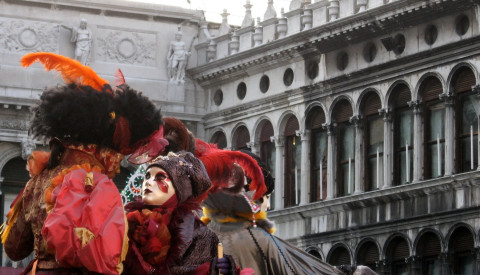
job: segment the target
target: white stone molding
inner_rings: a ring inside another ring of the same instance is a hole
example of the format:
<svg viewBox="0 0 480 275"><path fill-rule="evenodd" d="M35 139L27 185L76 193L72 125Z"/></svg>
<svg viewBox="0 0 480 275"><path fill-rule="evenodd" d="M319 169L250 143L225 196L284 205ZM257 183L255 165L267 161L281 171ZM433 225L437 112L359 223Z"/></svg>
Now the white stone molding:
<svg viewBox="0 0 480 275"><path fill-rule="evenodd" d="M231 15L226 11L228 10L224 9L222 15L221 13L222 18L222 22L219 29L219 33L218 36L221 36L230 33L231 29L228 23L228 15Z"/></svg>
<svg viewBox="0 0 480 275"><path fill-rule="evenodd" d="M35 142L30 138L28 138L26 139L21 141L22 159L27 160L27 159L32 153L35 150L36 146Z"/></svg>
<svg viewBox="0 0 480 275"><path fill-rule="evenodd" d="M123 63L126 64L148 66L155 66L156 64L155 52L156 44L156 38L154 34L122 31L116 31L99 28L99 34L97 40L97 45L96 56L97 60L105 62Z"/></svg>
<svg viewBox="0 0 480 275"><path fill-rule="evenodd" d="M24 54L31 52L59 52L59 30L58 25L50 23L25 20L15 20L3 18L0 21L0 52Z"/></svg>
<svg viewBox="0 0 480 275"><path fill-rule="evenodd" d="M245 6L244 4L245 9L246 9L244 18L241 25L241 28L249 27L254 26L255 22L251 11L252 5L250 4L250 0L247 0Z"/></svg>
<svg viewBox="0 0 480 275"><path fill-rule="evenodd" d="M263 28L260 24L260 18L257 18L257 25L253 34L254 47L260 46L262 44L263 40Z"/></svg>
<svg viewBox="0 0 480 275"><path fill-rule="evenodd" d="M304 9L303 14L301 17L301 23L303 27L303 30L308 30L312 28L313 18L312 14L312 10L310 9Z"/></svg>
<svg viewBox="0 0 480 275"><path fill-rule="evenodd" d="M329 17L331 22L332 21L337 20L339 17L340 5L339 0L329 0L329 4L330 4L327 8Z"/></svg>
<svg viewBox="0 0 480 275"><path fill-rule="evenodd" d="M264 21L270 19L278 17L275 9L273 5L273 0L268 0L268 4L266 12L264 14Z"/></svg>

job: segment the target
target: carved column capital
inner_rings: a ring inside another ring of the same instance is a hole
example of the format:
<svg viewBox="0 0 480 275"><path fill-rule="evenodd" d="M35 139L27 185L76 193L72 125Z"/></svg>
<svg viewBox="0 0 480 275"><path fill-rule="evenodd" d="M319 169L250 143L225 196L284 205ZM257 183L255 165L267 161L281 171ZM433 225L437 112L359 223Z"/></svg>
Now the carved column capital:
<svg viewBox="0 0 480 275"><path fill-rule="evenodd" d="M353 124L356 128L361 126L362 117L359 115L355 115L351 117L350 116L349 122Z"/></svg>
<svg viewBox="0 0 480 275"><path fill-rule="evenodd" d="M274 142L276 147L279 147L284 146L284 140L283 136L271 136L270 138L271 142Z"/></svg>
<svg viewBox="0 0 480 275"><path fill-rule="evenodd" d="M449 107L453 107L454 103L454 94L450 93L443 93L439 95L439 99L443 101L444 101L445 106Z"/></svg>
<svg viewBox="0 0 480 275"><path fill-rule="evenodd" d="M306 129L302 130L297 130L296 132L296 136L300 137L302 141L310 139L309 138L310 130Z"/></svg>
<svg viewBox="0 0 480 275"><path fill-rule="evenodd" d="M391 122L392 120L392 114L391 109L387 107L388 108L383 108L378 110L379 114L382 116L384 121L387 122Z"/></svg>
<svg viewBox="0 0 480 275"><path fill-rule="evenodd" d="M421 100L412 100L414 101L410 101L406 103L410 106L409 107L413 109L413 113L416 114L417 114L421 113L422 109L421 111L422 104Z"/></svg>
<svg viewBox="0 0 480 275"><path fill-rule="evenodd" d="M472 91L478 96L480 96L480 84L479 84L472 86Z"/></svg>
<svg viewBox="0 0 480 275"><path fill-rule="evenodd" d="M335 129L337 125L335 124L337 123L324 123L323 125L322 123L322 128L327 130L327 134L328 136L332 136L335 135Z"/></svg>
<svg viewBox="0 0 480 275"><path fill-rule="evenodd" d="M251 148L250 149L254 147L255 146L255 142L251 141L252 142L247 142L246 144L247 148Z"/></svg>
<svg viewBox="0 0 480 275"><path fill-rule="evenodd" d="M27 159L32 153L35 150L36 146L35 142L32 139L28 138L26 139L21 141L22 157L22 159L27 160Z"/></svg>

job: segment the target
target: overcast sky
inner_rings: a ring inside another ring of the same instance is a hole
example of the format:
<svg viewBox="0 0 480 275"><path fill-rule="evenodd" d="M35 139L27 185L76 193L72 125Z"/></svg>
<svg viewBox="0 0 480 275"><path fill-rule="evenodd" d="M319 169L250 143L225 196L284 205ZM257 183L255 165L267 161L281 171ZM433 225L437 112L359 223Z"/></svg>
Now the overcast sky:
<svg viewBox="0 0 480 275"><path fill-rule="evenodd" d="M127 1L140 2L153 3L167 5L171 5L185 8L196 9L205 11L205 14L207 21L216 22L221 22L222 18L220 14L224 11L222 10L227 8L227 12L230 13L228 20L229 24L240 26L245 14L245 8L242 6L246 4L246 0L190 0L189 2L186 0L129 0ZM262 21L268 4L268 0L249 0L253 6L252 9L252 14L254 18L260 17L261 22ZM290 0L274 0L274 6L277 13L277 17L279 17L281 8L283 7L286 13L289 10Z"/></svg>

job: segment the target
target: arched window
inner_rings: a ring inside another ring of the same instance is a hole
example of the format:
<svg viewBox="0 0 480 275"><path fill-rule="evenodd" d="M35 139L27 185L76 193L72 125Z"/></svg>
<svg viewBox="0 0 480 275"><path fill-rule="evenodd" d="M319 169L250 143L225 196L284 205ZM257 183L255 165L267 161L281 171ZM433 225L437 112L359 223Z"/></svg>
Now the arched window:
<svg viewBox="0 0 480 275"><path fill-rule="evenodd" d="M247 144L250 140L250 135L248 130L245 126L241 126L237 128L233 136L233 142L235 151L236 150L250 150L247 146Z"/></svg>
<svg viewBox="0 0 480 275"><path fill-rule="evenodd" d="M359 249L358 251L357 260L357 265L364 265L369 267L373 270L375 271L376 269L376 264L379 260L379 251L377 246L374 242L370 241L366 241L368 242L363 243Z"/></svg>
<svg viewBox="0 0 480 275"><path fill-rule="evenodd" d="M418 242L416 249L416 255L421 258L422 266L422 274L441 274L441 262L439 258L441 251L441 245L439 237L435 233L431 232L427 232L421 236Z"/></svg>
<svg viewBox="0 0 480 275"><path fill-rule="evenodd" d="M217 144L218 148L221 149L225 149L227 146L227 142L226 137L224 133L220 131L217 131L212 137L210 142L216 144Z"/></svg>
<svg viewBox="0 0 480 275"><path fill-rule="evenodd" d="M333 249L329 258L329 263L334 266L347 265L351 265L351 261L349 252L347 248L343 246L337 246L337 247Z"/></svg>
<svg viewBox="0 0 480 275"><path fill-rule="evenodd" d="M298 204L300 199L300 189L301 167L301 139L296 137L296 131L299 130L299 125L298 121L296 117L292 115L288 119L286 123L284 134L285 140L285 168L284 187L285 207L293 206Z"/></svg>
<svg viewBox="0 0 480 275"><path fill-rule="evenodd" d="M409 247L407 242L404 238L400 237L396 237L392 239L387 248L386 255L386 260L391 262L391 274L393 275L408 274L408 268L405 259L410 255L409 251Z"/></svg>
<svg viewBox="0 0 480 275"><path fill-rule="evenodd" d="M310 179L310 202L313 202L325 199L327 195L327 132L321 127L325 122L325 114L321 107L316 107L311 110L308 118L307 127L311 130L310 149L311 154L310 161L311 172Z"/></svg>
<svg viewBox="0 0 480 275"><path fill-rule="evenodd" d="M2 183L2 192L7 193L11 193L16 194L20 192L23 188L30 178L28 171L26 170L26 166L27 162L20 157L16 157L7 162L1 171L1 175L4 179Z"/></svg>
<svg viewBox="0 0 480 275"><path fill-rule="evenodd" d="M365 191L370 191L381 188L383 183L383 163L384 141L384 121L378 110L381 109L381 101L379 97L375 92L370 92L365 98L362 104L362 110L364 117L364 138L365 144L364 148L365 164Z"/></svg>
<svg viewBox="0 0 480 275"><path fill-rule="evenodd" d="M274 136L274 132L273 127L270 121L266 120L261 127L259 140L260 144L260 157L263 162L266 163L267 167L269 170L271 175L275 178L276 176L275 172L276 152L275 143L271 141L270 137ZM274 201L275 196L270 196L270 209L275 209L275 199Z"/></svg>
<svg viewBox="0 0 480 275"><path fill-rule="evenodd" d="M393 89L390 104L393 108L394 130L394 185L399 185L411 182L413 173L413 124L414 126L413 111L408 107L408 102L411 101L411 93L408 87L404 84L399 84Z"/></svg>
<svg viewBox="0 0 480 275"><path fill-rule="evenodd" d="M335 105L332 116L337 125L336 132L337 171L337 197L348 195L354 192L355 156L355 128L349 121L350 117L354 114L350 102L347 100L341 100Z"/></svg>
<svg viewBox="0 0 480 275"><path fill-rule="evenodd" d="M480 108L477 95L472 92L472 86L476 84L474 73L468 68L463 68L455 73L451 84L456 98L455 104L456 122L456 166L458 172L464 172L476 170L478 166L478 118L480 114Z"/></svg>
<svg viewBox="0 0 480 275"><path fill-rule="evenodd" d="M453 233L450 238L449 243L449 254L452 255L452 274L473 274L474 266L474 258L472 252L474 245L474 238L471 231L465 227L458 227Z"/></svg>
<svg viewBox="0 0 480 275"><path fill-rule="evenodd" d="M435 76L430 76L423 81L420 87L420 94L422 98L424 106L424 175L424 179L429 179L439 177L444 175L445 161L444 162L445 154L445 104L439 100L439 96L443 91L441 82Z"/></svg>

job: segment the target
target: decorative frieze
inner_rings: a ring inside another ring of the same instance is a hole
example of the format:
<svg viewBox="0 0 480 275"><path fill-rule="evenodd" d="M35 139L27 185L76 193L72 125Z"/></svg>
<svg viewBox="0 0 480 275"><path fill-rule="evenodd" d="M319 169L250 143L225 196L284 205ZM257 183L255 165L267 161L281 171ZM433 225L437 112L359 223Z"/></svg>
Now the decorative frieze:
<svg viewBox="0 0 480 275"><path fill-rule="evenodd" d="M135 65L152 66L156 65L155 58L156 40L156 36L153 34L122 31L116 31L104 29L99 29L99 34L97 38L97 43L96 60L106 62L111 62Z"/></svg>
<svg viewBox="0 0 480 275"><path fill-rule="evenodd" d="M31 52L59 52L59 25L51 23L30 21L26 20L8 20L4 19L0 21L0 51L10 53L14 53L25 54Z"/></svg>
<svg viewBox="0 0 480 275"><path fill-rule="evenodd" d="M0 129L19 130L23 131L27 131L29 127L27 120L19 119L9 118L7 119L0 119Z"/></svg>

